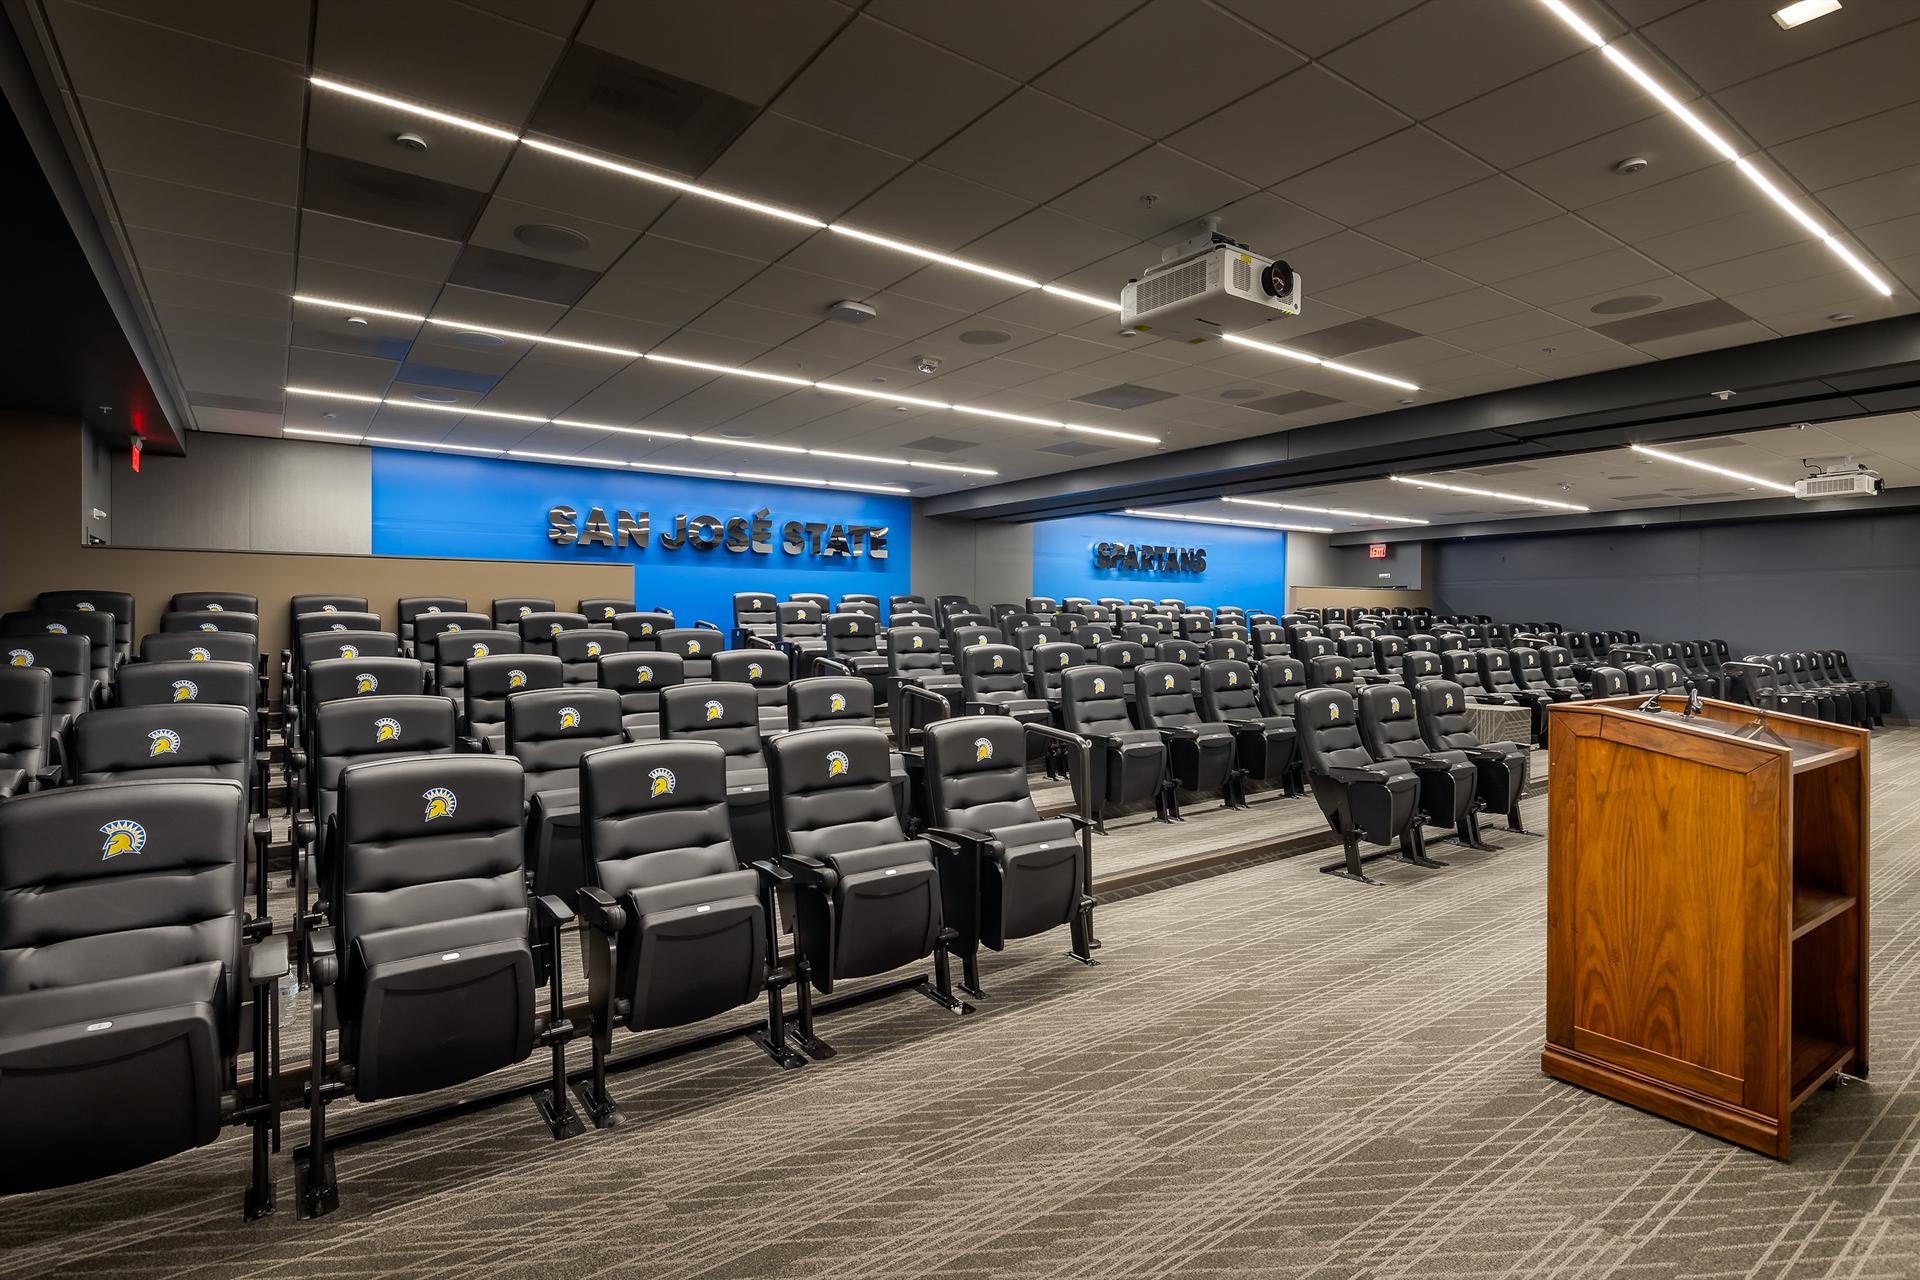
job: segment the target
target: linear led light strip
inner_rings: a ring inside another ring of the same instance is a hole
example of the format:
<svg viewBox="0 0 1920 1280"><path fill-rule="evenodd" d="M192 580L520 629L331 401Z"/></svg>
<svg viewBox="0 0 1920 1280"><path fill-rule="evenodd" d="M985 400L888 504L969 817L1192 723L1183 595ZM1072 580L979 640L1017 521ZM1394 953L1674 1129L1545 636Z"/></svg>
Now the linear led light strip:
<svg viewBox="0 0 1920 1280"><path fill-rule="evenodd" d="M1580 512L1588 512L1590 508L1580 505L1508 493L1456 485L1429 480L1394 475L1388 478L1394 482L1424 488L1539 506L1552 509Z"/></svg>
<svg viewBox="0 0 1920 1280"><path fill-rule="evenodd" d="M800 477L643 462L625 462L519 449L503 449L409 440L397 438L304 428L285 427L283 435L366 445L375 445L425 451L448 450L497 457L501 456L582 466L653 471L709 477L752 480L805 486L809 485L901 495L909 495L911 491L901 486L813 477Z"/></svg>
<svg viewBox="0 0 1920 1280"><path fill-rule="evenodd" d="M298 386L286 386L288 394L409 409L631 435L709 445L828 457L840 460L992 477L998 472L991 469L807 448L798 446L711 436L695 436L669 430L626 426L469 407L455 404L441 404Z"/></svg>
<svg viewBox="0 0 1920 1280"><path fill-rule="evenodd" d="M1223 496L1220 500L1224 503L1313 514L1330 515L1358 519L1377 520L1415 525L1428 525L1430 520L1354 510L1284 503L1268 500Z"/></svg>
<svg viewBox="0 0 1920 1280"><path fill-rule="evenodd" d="M315 87L515 143L582 164L780 220L827 231L924 260L990 277L1023 288L1038 290L1111 313L1120 312L1117 302L984 264L839 223L829 223L810 214L754 200L661 173L530 136L478 120L354 86L322 76L309 77ZM1295 357L1311 359L1335 371L1417 390L1413 385L1351 366L1309 357Z"/></svg>
<svg viewBox="0 0 1920 1280"><path fill-rule="evenodd" d="M568 340L528 332L460 322L356 304L346 300L295 294L293 300L302 304L338 310L352 315L371 315L469 332L486 333L535 344L557 345L635 360L644 360L716 374L818 389L836 394L1023 423L1141 444L1158 444L1160 437L924 398L887 394L866 388L790 375L718 364L662 354ZM994 472L965 469L974 474L990 474ZM917 462L909 465L933 466Z"/></svg>
<svg viewBox="0 0 1920 1280"><path fill-rule="evenodd" d="M1333 529L1288 523L1189 514L1158 510L1126 508L1122 514L1137 517L1289 531L1331 534Z"/></svg>
<svg viewBox="0 0 1920 1280"><path fill-rule="evenodd" d="M1295 349L1258 340L1240 334L1223 334L1223 339L1233 343L1291 359L1317 365L1333 371L1378 382L1409 391L1419 391L1419 387L1411 382L1326 359Z"/></svg>
<svg viewBox="0 0 1920 1280"><path fill-rule="evenodd" d="M1601 51L1605 57L1704 140L1717 153L1731 161L1748 180L1880 294L1891 297L1893 288L1841 241L1777 187L1725 139L1690 110L1655 79L1604 38L1563 0L1540 0L1544 5L1584 39Z"/></svg>
<svg viewBox="0 0 1920 1280"><path fill-rule="evenodd" d="M1796 492L1794 486L1721 467L1639 444L1633 444L1629 447L1636 453L1664 461L1712 473L1750 485L1788 494Z"/></svg>

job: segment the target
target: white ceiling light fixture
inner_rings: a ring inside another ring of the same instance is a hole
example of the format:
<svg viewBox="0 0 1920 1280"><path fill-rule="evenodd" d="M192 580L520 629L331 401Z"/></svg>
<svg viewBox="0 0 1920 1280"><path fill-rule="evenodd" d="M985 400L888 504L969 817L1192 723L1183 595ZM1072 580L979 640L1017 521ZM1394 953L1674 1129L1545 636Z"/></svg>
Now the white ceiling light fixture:
<svg viewBox="0 0 1920 1280"><path fill-rule="evenodd" d="M1285 531L1330 534L1335 531L1329 528L1289 523L1199 515L1157 510L1128 508L1122 513L1133 517L1181 521L1229 526L1259 528Z"/></svg>
<svg viewBox="0 0 1920 1280"><path fill-rule="evenodd" d="M1596 31L1563 0L1539 0L1545 6L1625 74L1676 116L1723 158L1733 162L1741 173L1759 190L1823 244L1850 269L1883 296L1891 296L1894 290L1878 273L1767 178L1726 139L1685 106L1674 95ZM1820 15L1810 12L1801 22ZM1779 12L1803 8L1803 3Z"/></svg>
<svg viewBox="0 0 1920 1280"><path fill-rule="evenodd" d="M1797 0L1776 11L1771 15L1775 23L1783 29L1789 30L1820 17L1836 12L1842 7L1841 0Z"/></svg>
<svg viewBox="0 0 1920 1280"><path fill-rule="evenodd" d="M1313 514L1331 515L1356 519L1375 520L1416 525L1428 525L1430 520L1347 509L1321 507L1250 498L1223 496L1220 501L1230 504L1251 506Z"/></svg>
<svg viewBox="0 0 1920 1280"><path fill-rule="evenodd" d="M1796 493L1794 486L1722 467L1639 444L1631 444L1631 450L1640 455L1714 474L1750 485L1786 494Z"/></svg>
<svg viewBox="0 0 1920 1280"><path fill-rule="evenodd" d="M1500 491L1496 491L1457 485L1430 480L1395 475L1388 478L1393 482L1423 488L1437 490L1574 512L1587 512L1591 509L1581 505L1537 498Z"/></svg>
<svg viewBox="0 0 1920 1280"><path fill-rule="evenodd" d="M356 433L293 427L283 427L281 434L307 438L335 440L360 444L362 437Z"/></svg>
<svg viewBox="0 0 1920 1280"><path fill-rule="evenodd" d="M1117 299L1103 298L971 260L950 255L842 223L831 223L809 214L758 201L544 139L529 136L396 97L352 86L321 76L311 76L309 82L316 87L476 131L592 167L789 222L825 230L931 262L991 277L1027 289L1036 289L1115 314L1121 312ZM1411 384L1344 364L1298 355L1340 373L1381 381L1415 391Z"/></svg>
<svg viewBox="0 0 1920 1280"><path fill-rule="evenodd" d="M1329 360L1295 349L1262 341L1240 334L1223 334L1226 341L1287 358L1328 368L1334 371L1375 381L1409 391L1419 392L1419 386L1405 380Z"/></svg>

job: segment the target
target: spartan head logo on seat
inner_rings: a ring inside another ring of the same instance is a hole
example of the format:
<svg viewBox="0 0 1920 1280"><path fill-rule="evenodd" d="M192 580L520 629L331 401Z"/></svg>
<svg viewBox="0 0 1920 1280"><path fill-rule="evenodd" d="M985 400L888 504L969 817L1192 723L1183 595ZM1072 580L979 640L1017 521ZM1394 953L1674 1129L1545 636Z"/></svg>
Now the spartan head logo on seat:
<svg viewBox="0 0 1920 1280"><path fill-rule="evenodd" d="M216 602L211 602L206 605L207 610L211 612L223 612L224 606Z"/></svg>
<svg viewBox="0 0 1920 1280"><path fill-rule="evenodd" d="M835 750L828 753L827 758L827 770L829 778L845 775L850 767L850 760L844 751Z"/></svg>
<svg viewBox="0 0 1920 1280"><path fill-rule="evenodd" d="M437 614L441 612L439 605L428 605L425 612L429 614Z"/></svg>
<svg viewBox="0 0 1920 1280"><path fill-rule="evenodd" d="M214 632L218 630L217 625L211 622L203 622L198 625L198 629L204 632ZM335 629L344 629L344 627L336 626Z"/></svg>
<svg viewBox="0 0 1920 1280"><path fill-rule="evenodd" d="M339 612L338 606L330 603L322 605L321 612L326 613L335 613Z"/></svg>
<svg viewBox="0 0 1920 1280"><path fill-rule="evenodd" d="M20 649L12 649L8 655L9 665L15 667L25 667L33 665L34 657L31 651Z"/></svg>
<svg viewBox="0 0 1920 1280"><path fill-rule="evenodd" d="M1003 669L1004 661L1004 655L996 654L992 656L992 665L995 670Z"/></svg>
<svg viewBox="0 0 1920 1280"><path fill-rule="evenodd" d="M672 794L677 784L677 780L673 772L665 767L656 767L647 774L650 781L650 797L656 797Z"/></svg>
<svg viewBox="0 0 1920 1280"><path fill-rule="evenodd" d="M523 605L519 607L517 612L519 617L525 617L530 615L532 611L530 606Z"/></svg>
<svg viewBox="0 0 1920 1280"><path fill-rule="evenodd" d="M563 629L562 623L554 622L549 625L550 636L556 636L560 635Z"/></svg>
<svg viewBox="0 0 1920 1280"><path fill-rule="evenodd" d="M697 638L689 638L687 641L687 652L690 654L696 654L701 652L701 641Z"/></svg>
<svg viewBox="0 0 1920 1280"><path fill-rule="evenodd" d="M993 752L991 740L985 737L981 737L974 740L974 746L976 754L976 762L986 762L991 760Z"/></svg>
<svg viewBox="0 0 1920 1280"><path fill-rule="evenodd" d="M457 808L457 798L454 792L444 787L434 787L423 793L422 798L425 802L423 822L430 822L438 819L452 816Z"/></svg>
<svg viewBox="0 0 1920 1280"><path fill-rule="evenodd" d="M191 648L188 653L189 660L194 661L207 661L211 659L211 655L209 650L203 647L196 646Z"/></svg>
<svg viewBox="0 0 1920 1280"><path fill-rule="evenodd" d="M1105 683L1103 677L1094 677L1092 688L1095 694L1103 694L1105 691Z"/></svg>
<svg viewBox="0 0 1920 1280"><path fill-rule="evenodd" d="M477 642L472 645L471 657L481 657L490 655L490 647L486 644L481 642Z"/></svg>
<svg viewBox="0 0 1920 1280"><path fill-rule="evenodd" d="M181 746L181 737L176 731L162 728L151 731L148 735L150 742L150 758L170 754L177 754Z"/></svg>
<svg viewBox="0 0 1920 1280"><path fill-rule="evenodd" d="M839 713L846 711L846 702L845 695L841 693L832 693L829 699L829 712Z"/></svg>
<svg viewBox="0 0 1920 1280"><path fill-rule="evenodd" d="M559 723L561 730L578 728L580 724L580 713L577 708L570 706L565 706L559 709Z"/></svg>
<svg viewBox="0 0 1920 1280"><path fill-rule="evenodd" d="M527 679L525 672L519 669L510 669L508 673L508 689L516 689L525 687Z"/></svg>
<svg viewBox="0 0 1920 1280"><path fill-rule="evenodd" d="M173 702L184 702L197 700L198 687L195 682L183 679L174 681L171 685Z"/></svg>
<svg viewBox="0 0 1920 1280"><path fill-rule="evenodd" d="M597 657L601 655L602 651L602 646L600 642L596 641L587 641L586 653L588 657Z"/></svg>
<svg viewBox="0 0 1920 1280"><path fill-rule="evenodd" d="M402 729L400 723L396 719L389 717L383 717L375 720L376 742L386 742L398 740L401 736Z"/></svg>
<svg viewBox="0 0 1920 1280"><path fill-rule="evenodd" d="M357 647L352 645L341 645L338 656L342 658L354 658L360 656Z"/></svg>
<svg viewBox="0 0 1920 1280"><path fill-rule="evenodd" d="M448 627L445 630L450 633L462 630L461 624L457 623L450 623Z"/></svg>
<svg viewBox="0 0 1920 1280"><path fill-rule="evenodd" d="M756 680L762 678L763 672L761 664L755 662L749 663L748 674L749 680Z"/></svg>
<svg viewBox="0 0 1920 1280"><path fill-rule="evenodd" d="M653 677L653 672L651 667L647 665L642 665L636 669L636 683L642 684L650 683Z"/></svg>
<svg viewBox="0 0 1920 1280"><path fill-rule="evenodd" d="M102 847L102 861L126 854L138 855L147 841L146 831L140 823L131 819L116 819L102 826L98 831L105 837Z"/></svg>
<svg viewBox="0 0 1920 1280"><path fill-rule="evenodd" d="M1170 672L1163 677L1163 690L1172 690L1175 685L1175 678Z"/></svg>
<svg viewBox="0 0 1920 1280"><path fill-rule="evenodd" d="M77 602L74 607L79 611L90 612L95 611L95 606L89 602ZM210 606L216 610L219 606Z"/></svg>
<svg viewBox="0 0 1920 1280"><path fill-rule="evenodd" d="M378 678L372 673L363 672L356 675L355 680L355 689L356 695L372 694L378 691Z"/></svg>
<svg viewBox="0 0 1920 1280"><path fill-rule="evenodd" d="M723 706L718 700L708 700L704 705L704 720L709 721L716 721L720 719L723 713Z"/></svg>

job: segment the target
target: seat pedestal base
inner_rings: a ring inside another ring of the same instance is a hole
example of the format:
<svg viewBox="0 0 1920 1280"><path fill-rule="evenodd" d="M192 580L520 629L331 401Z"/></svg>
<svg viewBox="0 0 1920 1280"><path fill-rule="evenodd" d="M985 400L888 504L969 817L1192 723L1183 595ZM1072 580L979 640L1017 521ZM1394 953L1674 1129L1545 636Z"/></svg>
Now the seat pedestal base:
<svg viewBox="0 0 1920 1280"><path fill-rule="evenodd" d="M555 1140L562 1140L578 1136L585 1132L585 1125L569 1103L564 1092L558 1093L550 1087L537 1091L532 1095L535 1106Z"/></svg>
<svg viewBox="0 0 1920 1280"><path fill-rule="evenodd" d="M307 1151L295 1151L292 1162L295 1176L295 1192L298 1216L304 1219L321 1217L338 1208L339 1197L332 1150L324 1151L317 1173L313 1168Z"/></svg>

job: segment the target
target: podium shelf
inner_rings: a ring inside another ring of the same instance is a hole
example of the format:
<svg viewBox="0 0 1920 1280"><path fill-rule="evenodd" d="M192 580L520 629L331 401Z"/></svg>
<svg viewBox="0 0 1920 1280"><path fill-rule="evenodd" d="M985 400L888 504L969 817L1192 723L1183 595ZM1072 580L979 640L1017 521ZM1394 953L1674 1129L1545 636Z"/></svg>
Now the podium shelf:
<svg viewBox="0 0 1920 1280"><path fill-rule="evenodd" d="M1854 1048L1816 1036L1795 1031L1792 1044L1790 1108L1796 1108L1830 1077L1850 1063L1854 1057Z"/></svg>
<svg viewBox="0 0 1920 1280"><path fill-rule="evenodd" d="M1834 893L1802 884L1795 884L1793 890L1791 938L1797 939L1854 907L1857 900L1851 895Z"/></svg>

